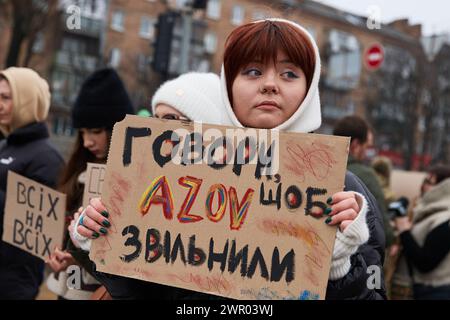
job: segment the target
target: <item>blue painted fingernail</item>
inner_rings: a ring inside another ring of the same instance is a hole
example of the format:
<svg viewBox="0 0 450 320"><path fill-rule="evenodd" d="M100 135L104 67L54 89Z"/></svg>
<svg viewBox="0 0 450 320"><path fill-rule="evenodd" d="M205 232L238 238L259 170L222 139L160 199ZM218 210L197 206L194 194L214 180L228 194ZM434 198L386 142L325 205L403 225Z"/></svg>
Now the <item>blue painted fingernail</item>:
<svg viewBox="0 0 450 320"><path fill-rule="evenodd" d="M325 209L324 213L325 215L329 215L332 211L332 209L328 207L328 208Z"/></svg>
<svg viewBox="0 0 450 320"><path fill-rule="evenodd" d="M103 234L106 234L107 233L107 229L106 229L102 227L102 229L101 227L99 231Z"/></svg>
<svg viewBox="0 0 450 320"><path fill-rule="evenodd" d="M111 225L109 221L105 219L102 223L105 227L110 227Z"/></svg>
<svg viewBox="0 0 450 320"><path fill-rule="evenodd" d="M328 203L326 204L331 204L333 200L332 201L332 197L329 197L326 202Z"/></svg>
<svg viewBox="0 0 450 320"><path fill-rule="evenodd" d="M101 215L105 217L106 218L110 217L109 216L109 213L105 210L101 212Z"/></svg>
<svg viewBox="0 0 450 320"><path fill-rule="evenodd" d="M333 218L329 217L325 220L326 225L327 224L331 223L332 219Z"/></svg>
<svg viewBox="0 0 450 320"><path fill-rule="evenodd" d="M100 236L99 233L95 232L93 232L93 235L92 235L94 239L98 238Z"/></svg>

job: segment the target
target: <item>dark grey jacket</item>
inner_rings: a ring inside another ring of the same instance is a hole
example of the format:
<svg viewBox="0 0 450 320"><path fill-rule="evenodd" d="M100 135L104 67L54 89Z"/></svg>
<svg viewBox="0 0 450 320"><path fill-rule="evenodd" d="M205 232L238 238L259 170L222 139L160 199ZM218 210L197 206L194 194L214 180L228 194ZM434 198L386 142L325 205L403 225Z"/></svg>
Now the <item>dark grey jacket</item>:
<svg viewBox="0 0 450 320"><path fill-rule="evenodd" d="M366 217L370 233L369 239L367 243L359 247L357 251L351 258L351 268L349 272L345 277L335 281L328 281L326 300L347 299L364 300L383 299L387 299L385 287L383 270L385 241L383 218L375 199L361 180L352 173L347 171L345 179L345 186L344 191L355 191L362 194L367 199L368 205L368 211ZM373 276L378 270L380 275L379 288L373 288L378 282Z"/></svg>
<svg viewBox="0 0 450 320"><path fill-rule="evenodd" d="M50 187L54 188L59 172L63 165L63 159L59 153L49 142L49 135L45 123L32 123L16 130L0 143L0 299L34 299L37 294L43 277L44 261L2 241L4 210L6 195L7 174L9 170Z"/></svg>

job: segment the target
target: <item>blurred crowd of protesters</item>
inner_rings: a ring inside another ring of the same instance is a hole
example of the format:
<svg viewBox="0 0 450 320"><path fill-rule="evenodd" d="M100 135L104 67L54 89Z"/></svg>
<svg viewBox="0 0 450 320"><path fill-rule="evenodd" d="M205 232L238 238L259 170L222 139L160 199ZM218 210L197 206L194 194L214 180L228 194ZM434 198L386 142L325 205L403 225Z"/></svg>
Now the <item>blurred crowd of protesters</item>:
<svg viewBox="0 0 450 320"><path fill-rule="evenodd" d="M96 71L84 81L72 110L72 123L78 131L72 154L65 165L59 152L50 144L46 121L50 105L49 85L33 70L15 67L0 71L0 129L4 137L0 144L0 238L3 232L3 222L7 172L11 170L33 180L59 190L67 195L66 216L67 230L63 247L55 249L45 262L52 271L46 281L47 287L61 299L78 300L86 299L155 298L177 299L212 298L210 296L148 282L96 272L94 264L89 260L88 253L91 241L107 234L110 226L109 215L100 199L94 199L86 209L81 207L87 162L106 163L113 125L134 111L124 85L116 72L109 68ZM450 168L443 165L429 169L421 187L420 194L411 204L401 193L395 194L391 188L392 165L387 158L377 157L368 165L367 152L372 148L376 133L363 118L348 115L337 122L332 134L351 137L346 178L346 190L330 198L330 218L326 220L340 226L341 238L346 237L348 228L359 235L356 240L349 237L342 243L337 240L333 254L327 298L332 299L436 299L450 299ZM314 41L304 28L290 21L278 19L261 21L236 28L227 41L222 78L210 73L188 73L163 84L154 95L151 104L153 113L157 118L200 121L209 123L261 128L276 128L296 132L312 132L320 126L320 106L318 96L318 85L320 74L320 56ZM43 261L0 240L0 299L35 299L43 280L45 265ZM270 97L287 92L293 96L292 112L272 117L262 117L245 107L253 97ZM366 288L354 293L352 288L366 281L365 271L358 275L357 270L375 264L384 265L382 289L373 290ZM82 268L81 288L67 288L67 267L75 264ZM243 55L246 47L258 50L263 61L247 73L242 70L253 61L250 55L237 64L231 63ZM343 218L342 213L332 209L338 202L351 198L352 217ZM278 60L286 60L285 54L293 61L289 75L278 75ZM265 40L268 46L262 49L254 42L256 32ZM290 38L288 42L279 41L280 34ZM286 79L298 87L286 85ZM149 116L149 112L141 112L141 116ZM302 77L294 77L296 71ZM277 86L284 88L282 93Z"/></svg>
<svg viewBox="0 0 450 320"><path fill-rule="evenodd" d="M392 283L392 299L398 299L405 298L450 300L450 294L450 165L438 165L427 170L427 175L422 184L420 196L416 199L408 213L407 206L407 200L399 201L398 205L392 205L395 227L398 234L401 253Z"/></svg>
<svg viewBox="0 0 450 320"><path fill-rule="evenodd" d="M392 163L388 158L380 156L373 158L370 166L365 162L368 149L372 147L374 136L373 131L365 120L357 116L349 116L339 119L332 134L351 137L348 164L348 170L352 171L364 182L376 199L381 211L384 212L384 223L386 239L386 255L384 265L385 280L389 298L396 300L403 299L450 299L450 170L450 166L442 165L435 166L427 170L427 175L417 193L417 197L410 205L408 199L399 192L395 194L391 187Z"/></svg>

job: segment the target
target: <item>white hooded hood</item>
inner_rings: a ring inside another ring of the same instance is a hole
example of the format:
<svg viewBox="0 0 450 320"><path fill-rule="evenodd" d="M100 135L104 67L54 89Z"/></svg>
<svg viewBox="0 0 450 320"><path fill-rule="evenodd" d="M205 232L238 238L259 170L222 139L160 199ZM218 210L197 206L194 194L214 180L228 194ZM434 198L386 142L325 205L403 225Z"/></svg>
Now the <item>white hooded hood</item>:
<svg viewBox="0 0 450 320"><path fill-rule="evenodd" d="M301 132L305 133L313 131L319 128L321 124L321 111L319 93L318 87L320 78L321 66L319 51L316 42L306 29L292 21L276 18L255 21L254 23L260 23L268 20L271 21L278 21L288 23L294 26L304 33L311 43L314 50L315 58L315 67L311 83L307 94L297 110L291 117L274 129L293 132ZM221 89L223 102L225 109L222 125L230 125L239 127L243 127L243 126L236 117L229 101L226 82L226 77L223 65L222 64L221 75Z"/></svg>

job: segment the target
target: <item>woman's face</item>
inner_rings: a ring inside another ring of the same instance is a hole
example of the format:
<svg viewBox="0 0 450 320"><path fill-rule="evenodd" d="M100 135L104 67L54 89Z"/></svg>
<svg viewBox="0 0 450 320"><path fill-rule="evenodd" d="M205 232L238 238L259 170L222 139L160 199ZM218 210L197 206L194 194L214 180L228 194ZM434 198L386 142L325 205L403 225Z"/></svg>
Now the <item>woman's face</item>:
<svg viewBox="0 0 450 320"><path fill-rule="evenodd" d="M12 94L10 86L7 80L1 78L0 83L0 124L3 125L10 125L12 120L13 111L13 105Z"/></svg>
<svg viewBox="0 0 450 320"><path fill-rule="evenodd" d="M252 62L240 70L232 85L233 109L236 116L240 123L246 127L271 129L278 126L290 118L295 112L305 97L307 90L307 83L305 75L302 69L290 61L284 52L278 51L277 60L275 64L271 61L269 64L265 65L257 61Z"/></svg>
<svg viewBox="0 0 450 320"><path fill-rule="evenodd" d="M108 137L108 133L106 129L102 128L95 128L91 129L85 128L81 128L80 131L82 138L83 142L83 146L91 152L97 159L102 160L107 157L109 141Z"/></svg>
<svg viewBox="0 0 450 320"><path fill-rule="evenodd" d="M184 116L184 115L174 108L166 104L160 103L162 104L158 104L155 108L155 117L158 118L162 119L181 120L189 120L188 118Z"/></svg>

